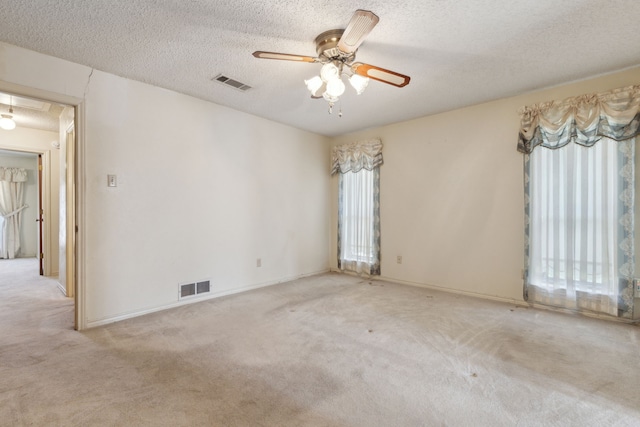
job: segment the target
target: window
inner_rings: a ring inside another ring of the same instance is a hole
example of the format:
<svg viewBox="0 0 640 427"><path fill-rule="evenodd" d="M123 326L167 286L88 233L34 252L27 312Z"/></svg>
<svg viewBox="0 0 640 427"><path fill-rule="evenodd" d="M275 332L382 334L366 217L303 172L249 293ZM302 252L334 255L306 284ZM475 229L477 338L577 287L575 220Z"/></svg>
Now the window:
<svg viewBox="0 0 640 427"><path fill-rule="evenodd" d="M339 175L340 197L339 239L340 243L339 261L347 269L361 272L362 268L376 264L377 252L376 248L378 244L379 233L376 226L376 216L379 216L379 205L375 196L375 189L378 185L379 177L379 169L370 170L362 169L357 172L350 172Z"/></svg>
<svg viewBox="0 0 640 427"><path fill-rule="evenodd" d="M626 237L622 219L625 213L624 186L624 171L629 159L624 153L624 145L632 142L618 142L604 138L591 147L585 147L575 143L570 143L561 148L551 149L540 147L530 154L528 163L529 231L529 252L528 283L536 301L569 308L584 309L618 315L617 303L622 270L625 259L620 250L621 245Z"/></svg>
<svg viewBox="0 0 640 427"><path fill-rule="evenodd" d="M380 166L382 162L382 143L378 138L349 144L339 145L332 149L332 174L339 174L338 227L338 268L368 275L380 275L380 185Z"/></svg>
<svg viewBox="0 0 640 427"><path fill-rule="evenodd" d="M531 302L604 313L632 320L634 313L635 242L634 238L635 140L640 134L640 84L598 93L583 94L562 100L549 101L523 107L519 110L521 118L517 149L524 154L525 220L525 268L524 299Z"/></svg>

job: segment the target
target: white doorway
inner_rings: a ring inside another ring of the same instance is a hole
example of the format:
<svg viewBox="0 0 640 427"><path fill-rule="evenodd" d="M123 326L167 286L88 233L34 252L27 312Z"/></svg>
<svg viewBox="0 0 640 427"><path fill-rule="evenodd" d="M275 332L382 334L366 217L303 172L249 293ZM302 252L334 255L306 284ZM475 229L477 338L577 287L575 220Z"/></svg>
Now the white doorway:
<svg viewBox="0 0 640 427"><path fill-rule="evenodd" d="M35 202L31 213L42 216L42 220L38 226L42 226L42 243L34 256L42 260L42 273L47 277L57 279L62 293L70 298L74 298L75 314L75 325L78 330L78 310L76 286L76 187L75 153L76 139L76 110L75 106L14 92L12 93L0 93L0 112L7 113L10 108L17 127L12 130L0 129L0 153L13 153L18 157L33 158L37 161L39 155L42 160L42 179L39 188L42 192L41 202ZM33 255L31 250L32 224L24 224L28 226L28 243L25 247L31 248L18 256L29 257ZM37 222L35 218L29 217L29 221ZM37 174L33 179L38 180Z"/></svg>

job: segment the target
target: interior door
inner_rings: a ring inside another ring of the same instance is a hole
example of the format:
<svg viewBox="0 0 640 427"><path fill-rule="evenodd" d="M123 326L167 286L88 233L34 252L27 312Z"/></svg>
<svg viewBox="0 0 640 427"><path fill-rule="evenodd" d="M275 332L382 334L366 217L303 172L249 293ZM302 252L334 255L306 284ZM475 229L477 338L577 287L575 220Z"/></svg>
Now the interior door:
<svg viewBox="0 0 640 427"><path fill-rule="evenodd" d="M42 160L42 156L40 153L38 156L38 210L37 217L36 221L38 222L38 232L39 264L39 273L41 276L44 275L44 252L43 229L43 206L42 187L43 181L42 177L43 171Z"/></svg>

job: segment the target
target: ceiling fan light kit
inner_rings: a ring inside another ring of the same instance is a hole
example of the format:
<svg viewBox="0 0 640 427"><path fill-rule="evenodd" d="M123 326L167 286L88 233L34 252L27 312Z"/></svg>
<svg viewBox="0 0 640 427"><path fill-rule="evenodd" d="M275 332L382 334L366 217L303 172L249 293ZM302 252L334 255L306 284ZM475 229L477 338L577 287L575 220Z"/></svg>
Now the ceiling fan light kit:
<svg viewBox="0 0 640 427"><path fill-rule="evenodd" d="M314 99L324 98L329 104L330 115L334 105L345 90L345 85L341 77L346 76L358 95L362 94L371 79L399 87L404 87L409 83L410 77L399 73L371 65L355 62L356 51L365 38L380 20L373 12L364 10L357 10L344 30L338 29L322 32L315 40L317 57L287 54L274 52L257 51L253 53L254 57L264 59L272 59L323 64L319 74L303 82ZM340 110L339 117L343 116Z"/></svg>

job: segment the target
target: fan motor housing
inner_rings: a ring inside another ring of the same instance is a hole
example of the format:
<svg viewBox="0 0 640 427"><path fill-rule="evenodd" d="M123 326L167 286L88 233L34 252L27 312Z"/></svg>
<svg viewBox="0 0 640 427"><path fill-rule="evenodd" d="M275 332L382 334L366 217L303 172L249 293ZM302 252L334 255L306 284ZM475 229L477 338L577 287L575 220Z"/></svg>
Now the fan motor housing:
<svg viewBox="0 0 640 427"><path fill-rule="evenodd" d="M343 29L332 29L324 32L317 36L315 40L317 56L322 57L330 58L330 59L343 57L345 54L339 50L337 46L344 31Z"/></svg>

